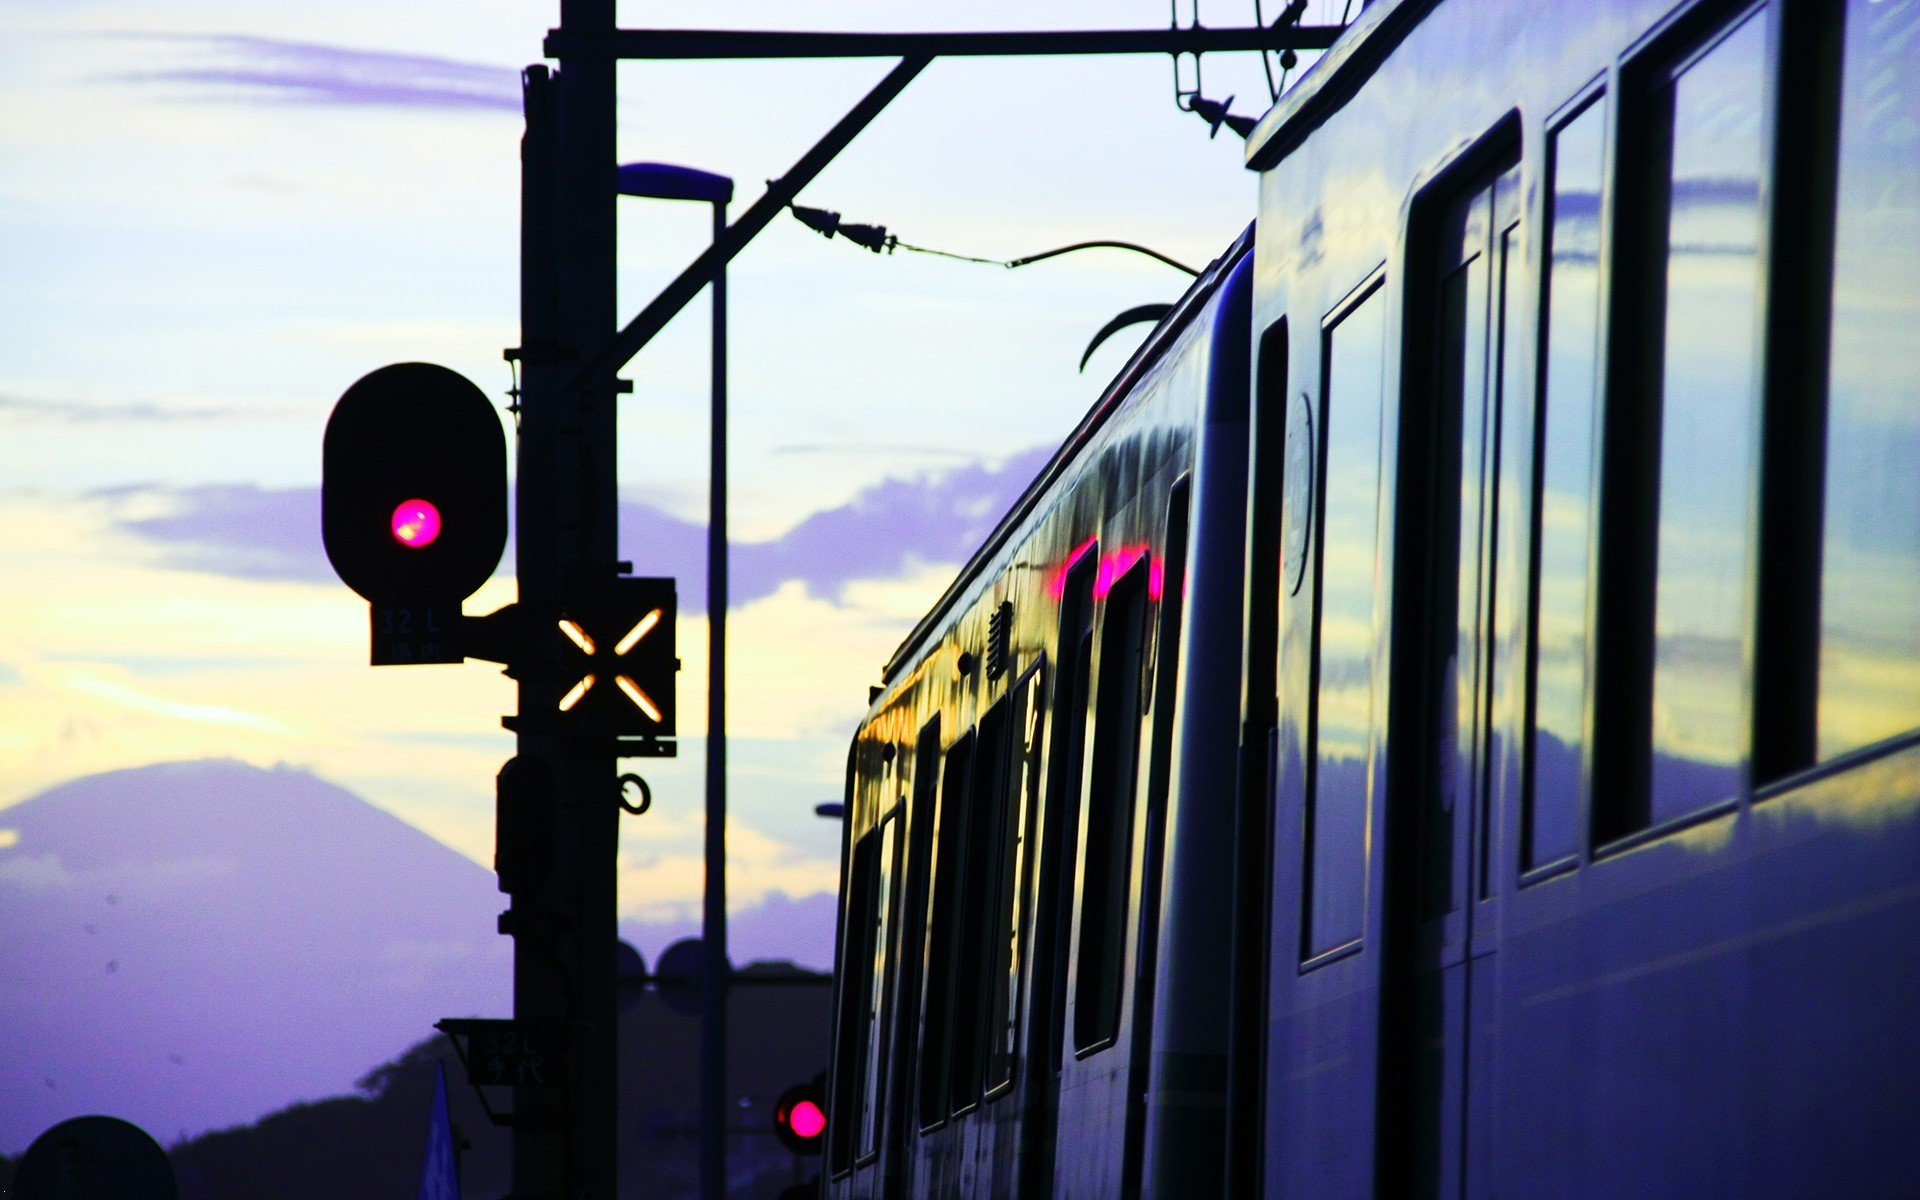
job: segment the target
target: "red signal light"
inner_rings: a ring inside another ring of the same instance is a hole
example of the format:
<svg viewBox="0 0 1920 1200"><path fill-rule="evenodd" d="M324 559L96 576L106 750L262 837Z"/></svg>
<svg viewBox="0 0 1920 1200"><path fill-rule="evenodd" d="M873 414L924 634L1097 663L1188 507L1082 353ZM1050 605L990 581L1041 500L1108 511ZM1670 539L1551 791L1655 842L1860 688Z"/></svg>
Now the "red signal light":
<svg viewBox="0 0 1920 1200"><path fill-rule="evenodd" d="M415 498L404 501L393 510L390 526L393 537L403 545L413 549L423 548L436 540L441 531L441 516L438 508L429 501Z"/></svg>
<svg viewBox="0 0 1920 1200"><path fill-rule="evenodd" d="M783 1145L794 1154L818 1154L822 1149L827 1122L824 1091L819 1080L790 1087L776 1102L774 1112L775 1133Z"/></svg>
<svg viewBox="0 0 1920 1200"><path fill-rule="evenodd" d="M802 1100L795 1105L788 1115L788 1123L793 1132L801 1138L812 1139L824 1131L826 1124L826 1115L813 1100Z"/></svg>

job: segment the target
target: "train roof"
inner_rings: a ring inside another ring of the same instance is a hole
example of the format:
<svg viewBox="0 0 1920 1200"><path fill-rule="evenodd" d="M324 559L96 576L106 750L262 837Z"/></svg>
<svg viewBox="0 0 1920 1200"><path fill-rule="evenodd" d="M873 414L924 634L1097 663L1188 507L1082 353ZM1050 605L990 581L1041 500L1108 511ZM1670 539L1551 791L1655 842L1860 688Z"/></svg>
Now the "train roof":
<svg viewBox="0 0 1920 1200"><path fill-rule="evenodd" d="M882 670L882 684L892 683L902 666L910 664L930 637L943 627L979 570L994 557L1091 438L1120 407L1149 366L1156 362L1223 284L1232 269L1253 247L1253 225L1249 225L1222 254L1213 260L1156 326L1103 391L1100 397L959 572L939 599L890 656Z"/></svg>
<svg viewBox="0 0 1920 1200"><path fill-rule="evenodd" d="M1304 76L1262 118L1247 139L1244 160L1250 170L1268 170L1298 146L1330 115L1342 107L1439 0L1373 0Z"/></svg>

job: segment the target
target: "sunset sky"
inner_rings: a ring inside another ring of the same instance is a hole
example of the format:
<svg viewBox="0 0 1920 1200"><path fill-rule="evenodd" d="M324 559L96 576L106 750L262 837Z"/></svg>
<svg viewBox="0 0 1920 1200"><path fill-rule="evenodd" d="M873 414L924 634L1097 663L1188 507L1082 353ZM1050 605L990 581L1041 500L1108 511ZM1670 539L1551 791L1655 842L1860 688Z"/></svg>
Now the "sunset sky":
<svg viewBox="0 0 1920 1200"><path fill-rule="evenodd" d="M501 403L511 379L499 351L517 343L518 68L536 60L555 5L416 0L269 7L232 0L13 0L0 14L0 329L0 808L88 772L213 755L306 766L478 860L492 861L492 776L514 746L498 722L514 694L490 665L370 670L364 605L331 577L317 539L320 433L331 403L358 376L389 361L434 360L466 374ZM732 271L735 609L732 689L733 904L833 888L838 834L812 807L838 797L845 745L883 660L1131 349L1138 330L1074 368L1091 334L1123 308L1177 297L1185 277L1140 257L1094 252L1014 272L905 253L882 258L780 218ZM1003 259L1093 237L1138 240L1199 266L1251 219L1255 191L1236 138L1175 109L1168 59L938 61L802 197L926 246ZM657 804L624 828L622 915L652 919L691 914L699 896L700 761L705 629L696 585L706 500L705 299L632 364L622 420L623 553L641 573L682 576L682 759L647 765ZM621 76L620 155L722 171L738 180L736 215L886 69L871 62L628 65ZM1154 27L1168 18L1160 2L729 3L625 6L622 25L847 29ZM622 202L621 307L633 312L705 242L705 206ZM1206 62L1206 93L1252 116L1267 107L1259 59L1235 55ZM1246 24L1252 3L1203 3L1208 25ZM515 594L502 574L467 605L484 612ZM1314 3L1308 21L1337 20L1339 4Z"/></svg>

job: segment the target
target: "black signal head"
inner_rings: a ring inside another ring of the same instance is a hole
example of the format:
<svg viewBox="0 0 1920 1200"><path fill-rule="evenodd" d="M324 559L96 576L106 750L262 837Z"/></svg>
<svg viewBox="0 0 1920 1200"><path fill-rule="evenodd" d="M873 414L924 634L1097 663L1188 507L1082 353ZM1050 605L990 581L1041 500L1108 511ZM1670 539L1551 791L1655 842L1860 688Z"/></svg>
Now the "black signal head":
<svg viewBox="0 0 1920 1200"><path fill-rule="evenodd" d="M505 546L507 497L505 438L498 415L482 391L459 373L430 363L401 363L380 368L354 383L335 404L323 438L322 538L335 571L350 588L376 605L427 603L457 605L490 577Z"/></svg>

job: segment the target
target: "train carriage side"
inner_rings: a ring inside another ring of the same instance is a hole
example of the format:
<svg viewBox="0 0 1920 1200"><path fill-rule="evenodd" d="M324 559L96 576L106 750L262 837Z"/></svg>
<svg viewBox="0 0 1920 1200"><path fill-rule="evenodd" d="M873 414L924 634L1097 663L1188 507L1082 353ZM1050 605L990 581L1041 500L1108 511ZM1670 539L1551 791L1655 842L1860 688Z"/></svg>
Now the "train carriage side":
<svg viewBox="0 0 1920 1200"><path fill-rule="evenodd" d="M1920 75L1920 4L1881 1L1379 0L1249 139L1249 164L1261 172L1254 302L1257 384L1244 747L1267 861L1240 898L1262 920L1236 970L1265 990L1234 1022L1234 1058L1262 1064L1235 1115L1231 1167L1249 1195L1894 1197L1920 1188L1920 568Z"/></svg>
<svg viewBox="0 0 1920 1200"><path fill-rule="evenodd" d="M1205 1048L1176 1065L1184 1092L1148 1097L1151 1023L1225 1003L1200 966L1163 985L1154 971L1169 924L1198 923L1218 942L1224 928L1191 893L1194 873L1161 870L1168 839L1181 836L1201 851L1230 832L1202 806L1182 807L1169 794L1174 773L1205 779L1202 762L1225 763L1207 783L1230 790L1244 538L1250 237L1245 236L1190 290L889 665L851 749L826 1194L837 1197L1113 1197L1136 1194L1143 1159L1218 1172L1223 1020L1213 1019L1213 1097L1206 1097ZM1206 714L1190 731L1175 722L1180 712ZM1193 644L1200 672L1181 669Z"/></svg>

